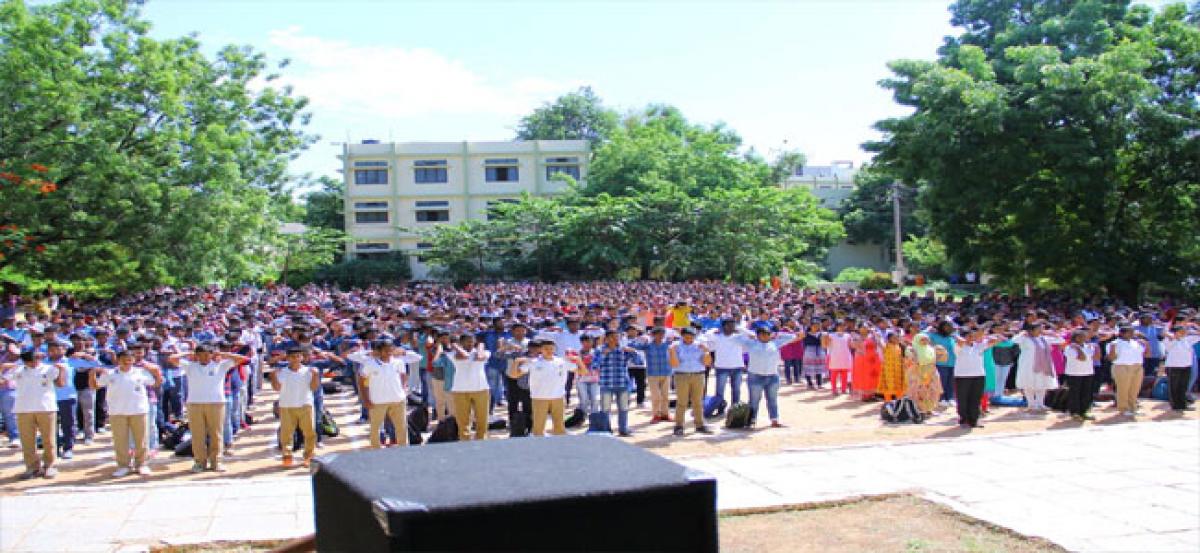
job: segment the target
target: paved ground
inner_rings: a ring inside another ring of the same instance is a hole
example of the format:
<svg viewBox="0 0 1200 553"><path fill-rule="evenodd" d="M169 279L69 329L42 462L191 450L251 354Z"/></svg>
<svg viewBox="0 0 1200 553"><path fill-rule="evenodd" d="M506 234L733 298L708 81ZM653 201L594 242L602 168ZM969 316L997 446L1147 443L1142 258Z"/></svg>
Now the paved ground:
<svg viewBox="0 0 1200 553"><path fill-rule="evenodd" d="M911 491L1022 534L1044 537L1074 551L1200 551L1200 425L1194 419L1131 425L1090 427L1028 434L977 436L903 444L879 444L790 451L776 454L685 459L684 463L718 476L720 509L746 509L837 500L855 496ZM59 486L0 496L0 551L143 550L152 544L288 538L313 532L309 482L301 472L288 475L247 480L223 478L200 482L167 482L69 488Z"/></svg>

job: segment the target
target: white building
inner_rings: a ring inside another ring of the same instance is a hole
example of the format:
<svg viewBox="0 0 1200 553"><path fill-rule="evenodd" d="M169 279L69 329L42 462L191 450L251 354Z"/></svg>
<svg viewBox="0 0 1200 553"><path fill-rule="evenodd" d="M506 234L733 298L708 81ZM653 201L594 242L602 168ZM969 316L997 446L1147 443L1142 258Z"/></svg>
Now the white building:
<svg viewBox="0 0 1200 553"><path fill-rule="evenodd" d="M345 145L341 157L346 185L345 207L346 229L352 239L345 254L346 259L380 256L396 251L409 252L414 279L429 277L429 267L420 260L419 251L428 245L421 242L418 232L433 225L460 222L468 218L486 219L489 206L497 202L515 201L524 193L539 195L560 193L566 190L567 183L559 175L569 175L582 184L586 177L590 152L588 142L581 140L550 140L494 142L429 142L385 143L365 139L361 143Z"/></svg>
<svg viewBox="0 0 1200 553"><path fill-rule="evenodd" d="M827 166L806 166L799 168L785 182L785 188L805 188L820 200L822 207L837 211L843 202L849 198L855 189L855 176L857 172L852 161L836 161ZM872 243L854 244L844 241L830 248L826 262L826 269L830 278L835 277L842 270L848 267L862 267L884 272L891 271L892 263L888 256L887 248L882 245Z"/></svg>

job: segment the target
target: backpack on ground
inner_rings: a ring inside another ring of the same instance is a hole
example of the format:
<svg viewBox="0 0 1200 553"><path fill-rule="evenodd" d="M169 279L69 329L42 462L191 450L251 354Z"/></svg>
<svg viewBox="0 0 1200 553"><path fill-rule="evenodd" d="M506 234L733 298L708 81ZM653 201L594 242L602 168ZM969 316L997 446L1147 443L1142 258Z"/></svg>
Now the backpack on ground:
<svg viewBox="0 0 1200 553"><path fill-rule="evenodd" d="M725 413L727 403L722 396L706 396L703 401L703 414L705 418L715 418L720 416Z"/></svg>
<svg viewBox="0 0 1200 553"><path fill-rule="evenodd" d="M174 455L178 457L193 457L192 438L189 433L174 449Z"/></svg>
<svg viewBox="0 0 1200 553"><path fill-rule="evenodd" d="M744 429L751 427L751 410L748 404L739 402L730 406L726 415L725 428L730 429Z"/></svg>
<svg viewBox="0 0 1200 553"><path fill-rule="evenodd" d="M508 421L504 418L495 416L489 418L488 426L488 430L504 430L508 428Z"/></svg>
<svg viewBox="0 0 1200 553"><path fill-rule="evenodd" d="M990 401L992 406L1009 407L1027 407L1027 400L1022 396L1002 396L997 398L992 398Z"/></svg>
<svg viewBox="0 0 1200 553"><path fill-rule="evenodd" d="M425 405L426 403L420 394L413 392L409 392L406 397L406 402L411 406L418 406Z"/></svg>
<svg viewBox="0 0 1200 553"><path fill-rule="evenodd" d="M328 395L340 393L342 392L343 388L341 383L334 381L326 381L321 384L323 393Z"/></svg>
<svg viewBox="0 0 1200 553"><path fill-rule="evenodd" d="M1045 406L1052 410L1066 413L1068 404L1069 388L1065 386L1055 389L1046 391L1045 400Z"/></svg>
<svg viewBox="0 0 1200 553"><path fill-rule="evenodd" d="M907 398L898 399L886 402L881 406L880 416L883 421L889 423L911 423L918 424L924 422L924 416L919 410L911 399Z"/></svg>
<svg viewBox="0 0 1200 553"><path fill-rule="evenodd" d="M407 415L407 425L411 432L414 428L419 434L428 431L430 419L430 414L428 408L422 405L411 409Z"/></svg>
<svg viewBox="0 0 1200 553"><path fill-rule="evenodd" d="M320 418L319 431L322 435L330 437L337 437L339 434L339 429L337 423L327 409L322 409Z"/></svg>
<svg viewBox="0 0 1200 553"><path fill-rule="evenodd" d="M588 433L612 433L611 423L609 414L604 412L594 412L588 415Z"/></svg>
<svg viewBox="0 0 1200 553"><path fill-rule="evenodd" d="M1160 377L1155 383L1151 392L1151 398L1155 400L1160 400L1164 401L1169 400L1169 385L1167 377Z"/></svg>
<svg viewBox="0 0 1200 553"><path fill-rule="evenodd" d="M173 450L182 443L185 438L190 437L189 428L187 423L179 423L173 430L169 430L165 435L160 437L160 443L162 448L168 450Z"/></svg>
<svg viewBox="0 0 1200 553"><path fill-rule="evenodd" d="M582 426L584 421L587 417L585 412L580 408L575 408L571 415L564 421L565 428L577 428Z"/></svg>
<svg viewBox="0 0 1200 553"><path fill-rule="evenodd" d="M408 445L412 446L421 445L424 441L422 434L410 425L408 428Z"/></svg>
<svg viewBox="0 0 1200 553"><path fill-rule="evenodd" d="M459 428L455 416L449 416L438 422L426 443L440 443L458 441L459 437Z"/></svg>

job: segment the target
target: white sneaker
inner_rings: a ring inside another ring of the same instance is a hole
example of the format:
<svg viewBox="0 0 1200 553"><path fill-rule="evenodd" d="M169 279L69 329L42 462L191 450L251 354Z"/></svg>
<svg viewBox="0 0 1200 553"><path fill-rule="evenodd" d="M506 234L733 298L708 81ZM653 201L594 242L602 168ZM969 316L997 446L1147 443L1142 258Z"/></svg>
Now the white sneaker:
<svg viewBox="0 0 1200 553"><path fill-rule="evenodd" d="M126 467L121 467L115 471L112 475L115 478L119 478L124 477L130 474L130 469Z"/></svg>
<svg viewBox="0 0 1200 553"><path fill-rule="evenodd" d="M148 476L152 475L151 469L147 466L143 465L137 469L137 474L144 476Z"/></svg>

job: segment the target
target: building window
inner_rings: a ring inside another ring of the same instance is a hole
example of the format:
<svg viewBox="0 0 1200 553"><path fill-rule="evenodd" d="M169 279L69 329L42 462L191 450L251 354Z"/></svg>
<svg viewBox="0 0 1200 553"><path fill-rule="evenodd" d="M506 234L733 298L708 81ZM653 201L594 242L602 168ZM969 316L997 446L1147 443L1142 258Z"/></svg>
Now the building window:
<svg viewBox="0 0 1200 553"><path fill-rule="evenodd" d="M448 222L450 219L449 214L449 210L416 210L416 222Z"/></svg>
<svg viewBox="0 0 1200 553"><path fill-rule="evenodd" d="M368 201L366 202L355 202L354 206L356 210L357 209L381 209L385 210L388 209L388 202L384 201Z"/></svg>
<svg viewBox="0 0 1200 553"><path fill-rule="evenodd" d="M429 200L425 201L418 201L414 204L419 208L426 207L424 208L433 207L449 207L449 201L441 200L440 201L434 200Z"/></svg>
<svg viewBox="0 0 1200 553"><path fill-rule="evenodd" d="M354 167L358 168L375 167L388 167L388 161L381 161L377 160L375 161L358 161L354 162Z"/></svg>
<svg viewBox="0 0 1200 553"><path fill-rule="evenodd" d="M388 184L388 169L356 169L354 172L354 180L356 185L383 185Z"/></svg>
<svg viewBox="0 0 1200 553"><path fill-rule="evenodd" d="M425 243L423 242L416 245L418 251L432 249L433 245L430 243ZM426 258L418 253L416 260L420 263L426 263Z"/></svg>
<svg viewBox="0 0 1200 553"><path fill-rule="evenodd" d="M355 211L355 222L359 224L366 224L389 223L389 213L386 211Z"/></svg>
<svg viewBox="0 0 1200 553"><path fill-rule="evenodd" d="M415 182L420 184L427 183L444 183L448 182L448 172L446 160L418 160L414 162L414 178Z"/></svg>
<svg viewBox="0 0 1200 553"><path fill-rule="evenodd" d="M486 182L515 182L519 181L518 159L514 158L504 158L502 159L491 159L485 160L485 178Z"/></svg>

